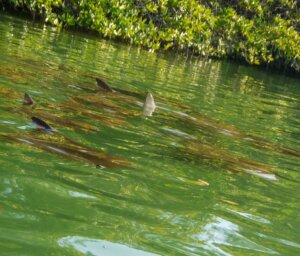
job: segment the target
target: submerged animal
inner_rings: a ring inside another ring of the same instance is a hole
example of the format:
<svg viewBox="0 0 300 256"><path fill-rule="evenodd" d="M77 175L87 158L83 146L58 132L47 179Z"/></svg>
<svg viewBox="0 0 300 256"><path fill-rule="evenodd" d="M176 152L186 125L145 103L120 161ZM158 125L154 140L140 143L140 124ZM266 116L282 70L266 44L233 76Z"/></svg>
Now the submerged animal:
<svg viewBox="0 0 300 256"><path fill-rule="evenodd" d="M98 86L102 89L109 92L116 92L120 93L119 98L122 95L128 96L140 99L141 100L143 100L144 96L142 94L119 88L109 86L108 84L101 79L97 78L95 78Z"/></svg>
<svg viewBox="0 0 300 256"><path fill-rule="evenodd" d="M262 141L257 142L258 138L254 138L244 134L232 125L228 125L197 113L193 113L189 107L180 106L175 102L166 98L155 97L160 106L156 106L152 93L147 93L146 100L143 93L111 87L106 83L100 79L96 79L98 86L107 92L113 92L103 94L99 90L93 94L80 94L65 101L61 102L50 102L39 104L38 108L21 107L14 109L14 113L32 117L32 121L36 124L40 131L20 133L3 136L12 141L25 143L48 152L55 153L65 157L105 166L118 166L127 162L124 159L117 157L112 157L105 153L92 148L87 147L83 144L71 140L60 133L44 133L43 131L53 131L53 129L47 122L63 127L79 128L86 131L97 131L97 127L91 127L86 121L91 121L95 124L104 125L111 127L118 126L123 126L127 128L130 124L127 118L137 113L132 105L143 107L143 114L146 116L151 116L157 107L161 110L157 118L158 122L167 123L172 127L177 127L178 123L185 124L182 129L187 129L187 132L192 129L201 135L216 133L226 136L230 136L234 139L239 140L244 140L251 138L248 143L256 146L270 149L279 152L283 152L300 156L300 151L277 147L271 143ZM181 143L182 147L176 149L176 151L181 151L181 155L187 154L186 158L194 160L203 157L212 160L220 160L231 169L238 168L235 166L241 166L244 171L248 172L258 169L261 173L273 171L266 166L241 157L237 157L230 152L224 151L225 152L218 151L218 147L214 145L207 147L199 146L199 136L195 135L195 139L189 139L183 138ZM5 91L0 92L13 98L20 95L16 92L9 93ZM156 131L158 136L163 135L160 131ZM180 110L186 109L186 113ZM56 113L59 108L60 113Z"/></svg>
<svg viewBox="0 0 300 256"><path fill-rule="evenodd" d="M115 156L93 147L88 146L83 143L77 142L67 137L63 133L58 131L48 124L48 120L52 123L61 127L66 127L79 128L85 131L90 131L97 132L98 128L80 121L67 118L63 118L59 115L55 115L55 111L54 111L56 104L52 105L52 103L41 103L39 107L34 109L27 107L31 104L22 104L27 106L25 107L10 108L6 109L12 114L23 115L29 116L35 125L35 129L28 131L8 133L0 133L0 140L16 143L20 143L69 159L92 164L98 166L114 168L120 166L129 165L126 158ZM19 93L13 91L9 94L10 90L5 90L2 94L9 96L13 99L20 97ZM27 93L24 96L24 100L35 102ZM78 106L74 110L78 110ZM43 118L46 118L47 123Z"/></svg>
<svg viewBox="0 0 300 256"><path fill-rule="evenodd" d="M160 97L156 97L157 101L162 104L156 106L154 99L151 104L151 95L149 98L148 102L150 102L149 106L155 106L154 110L155 109L161 109L160 116L188 124L188 127L194 127L198 130L204 130L208 132L213 133L219 134L223 136L229 136L237 140L243 141L247 141L251 145L257 148L268 149L272 151L284 154L300 157L300 150L286 147L274 144L261 138L246 134L234 126L229 124L224 123L220 121L215 120L199 113L193 113L192 109L186 106L180 106L180 110L178 110L178 103L172 100ZM144 104L140 101L144 96L140 93L134 92L127 90L112 87L112 90L121 94L119 97L120 99L122 96L122 100L132 104L145 107L147 102L147 98ZM181 110L183 108L188 112L186 113Z"/></svg>
<svg viewBox="0 0 300 256"><path fill-rule="evenodd" d="M61 133L56 132L54 133L46 133L42 130L33 130L29 132L0 134L0 140L1 138L7 141L25 144L31 147L39 149L49 153L54 154L67 159L83 162L91 164L98 166L113 168L126 165L129 165L127 159L109 154L102 151L85 145L68 138Z"/></svg>

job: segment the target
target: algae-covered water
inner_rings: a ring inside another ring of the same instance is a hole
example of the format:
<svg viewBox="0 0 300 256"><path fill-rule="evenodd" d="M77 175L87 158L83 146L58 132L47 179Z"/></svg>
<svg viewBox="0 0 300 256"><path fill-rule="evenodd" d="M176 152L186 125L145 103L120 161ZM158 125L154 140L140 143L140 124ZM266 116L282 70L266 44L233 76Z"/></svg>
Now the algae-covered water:
<svg viewBox="0 0 300 256"><path fill-rule="evenodd" d="M0 255L92 255L96 256L129 255L300 255L299 185L300 179L300 82L296 78L227 62L201 60L170 53L154 53L77 32L57 32L54 28L1 14L0 23ZM147 92L152 92L157 107L151 117L143 116L143 105ZM46 121L55 131L49 132L38 129L30 122L33 116ZM95 78L100 78L114 89L112 93L99 88ZM23 104L23 93L29 93L36 103L32 106Z"/></svg>

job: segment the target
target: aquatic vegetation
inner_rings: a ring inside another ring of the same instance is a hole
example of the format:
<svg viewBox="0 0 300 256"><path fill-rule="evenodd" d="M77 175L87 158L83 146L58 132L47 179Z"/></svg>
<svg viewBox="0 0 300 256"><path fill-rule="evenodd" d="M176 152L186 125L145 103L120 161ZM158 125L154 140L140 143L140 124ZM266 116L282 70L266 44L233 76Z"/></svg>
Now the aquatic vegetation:
<svg viewBox="0 0 300 256"><path fill-rule="evenodd" d="M192 0L162 1L133 1L123 0L87 1L76 2L58 0L36 1L30 0L26 1L10 0L0 2L4 7L27 11L60 29L64 27L79 27L92 30L107 38L116 38L154 50L163 49L174 49L204 56L238 59L254 65L264 65L293 70L299 73L300 67L299 30L300 10L299 1L294 0L266 1L257 0L249 1L200 1Z"/></svg>

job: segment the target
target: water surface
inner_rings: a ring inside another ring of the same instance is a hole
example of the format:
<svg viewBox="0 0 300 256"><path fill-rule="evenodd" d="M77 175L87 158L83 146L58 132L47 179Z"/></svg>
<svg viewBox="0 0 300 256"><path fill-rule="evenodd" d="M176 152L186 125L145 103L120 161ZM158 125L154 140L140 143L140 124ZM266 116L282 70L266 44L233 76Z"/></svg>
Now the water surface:
<svg viewBox="0 0 300 256"><path fill-rule="evenodd" d="M226 62L208 61L171 54L150 53L144 50L74 32L58 32L53 28L1 14L0 19L0 221L0 241L1 255L238 255L298 255L300 251L299 187L300 147L300 85L299 80L282 75ZM148 91L155 97L157 107L152 117L143 117L143 102ZM37 130L30 121L33 115L46 121L56 130L52 133ZM99 90L95 77L100 77L117 91L111 93ZM24 92L29 93L36 102L34 106L22 105Z"/></svg>

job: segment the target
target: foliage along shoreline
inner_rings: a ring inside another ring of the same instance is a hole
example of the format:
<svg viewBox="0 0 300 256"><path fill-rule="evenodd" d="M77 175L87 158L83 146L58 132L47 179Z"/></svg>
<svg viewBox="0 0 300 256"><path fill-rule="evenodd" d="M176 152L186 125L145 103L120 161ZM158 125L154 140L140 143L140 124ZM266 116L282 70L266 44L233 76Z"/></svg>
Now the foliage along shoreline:
<svg viewBox="0 0 300 256"><path fill-rule="evenodd" d="M173 49L204 57L233 59L245 62L249 64L265 66L285 71L290 71L300 74L300 2L296 0L229 0L200 0L105 0L99 1L47 0L43 1L29 0L0 0L1 8L20 12L31 13L33 17L37 17L48 23L60 28L80 28L97 32L105 38L119 39L140 46L147 48L153 51Z"/></svg>

